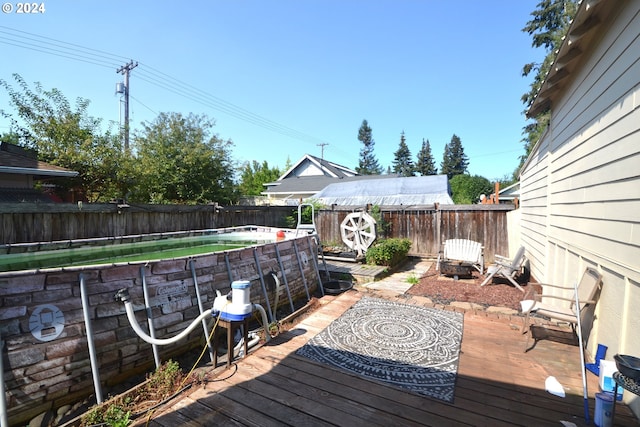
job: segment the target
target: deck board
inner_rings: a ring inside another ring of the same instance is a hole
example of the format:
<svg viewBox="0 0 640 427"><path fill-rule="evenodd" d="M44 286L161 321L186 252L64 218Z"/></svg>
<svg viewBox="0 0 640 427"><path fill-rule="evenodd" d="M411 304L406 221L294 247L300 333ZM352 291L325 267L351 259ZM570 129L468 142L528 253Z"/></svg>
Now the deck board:
<svg viewBox="0 0 640 427"><path fill-rule="evenodd" d="M189 425L272 426L366 426L376 425L429 426L559 426L562 419L580 426L586 425L583 418L582 380L578 347L546 340L539 342L535 349L524 353L526 337L520 334L520 319L469 311L465 313L463 335L454 404L450 404L355 376L296 355L297 350L362 297L362 292L352 290L337 297L329 296L320 299L321 307L286 332L236 362L229 371L219 367L213 372L219 380L212 381L183 398L154 413L150 425L159 426ZM639 425L625 405L617 404L615 426ZM544 381L549 376L555 376L565 388L566 398L561 398L544 391ZM597 377L589 373L590 414L593 419L594 395L597 390Z"/></svg>

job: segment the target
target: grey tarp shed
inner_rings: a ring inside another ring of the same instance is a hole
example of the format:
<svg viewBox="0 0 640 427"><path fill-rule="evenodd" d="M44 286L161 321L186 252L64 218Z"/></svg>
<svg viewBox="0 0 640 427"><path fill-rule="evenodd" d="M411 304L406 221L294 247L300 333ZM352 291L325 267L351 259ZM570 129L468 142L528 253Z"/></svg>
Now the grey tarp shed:
<svg viewBox="0 0 640 427"><path fill-rule="evenodd" d="M343 206L364 206L368 204L381 206L398 205L428 205L436 203L443 205L448 204L454 204L450 195L448 180L446 175L433 175L429 176L388 178L383 180L377 179L368 179L330 184L310 198L318 201L326 206L334 205Z"/></svg>

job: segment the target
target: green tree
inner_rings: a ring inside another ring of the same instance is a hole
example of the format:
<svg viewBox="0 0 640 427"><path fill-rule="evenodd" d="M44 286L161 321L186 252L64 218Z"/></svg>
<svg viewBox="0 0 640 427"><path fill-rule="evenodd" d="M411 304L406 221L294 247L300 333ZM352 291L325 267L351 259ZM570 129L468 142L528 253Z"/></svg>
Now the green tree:
<svg viewBox="0 0 640 427"><path fill-rule="evenodd" d="M456 175L466 173L467 169L469 163L460 139L457 135L454 134L451 139L450 143L446 144L444 148L443 160L441 164L441 173L447 175L449 179L450 179Z"/></svg>
<svg viewBox="0 0 640 427"><path fill-rule="evenodd" d="M204 115L191 114L184 116L179 113L162 113L152 122L143 122L143 129L135 134L133 148L137 155L138 176L139 182L131 196L131 200L143 203L198 203L219 202L225 204L237 201L237 193L234 183L234 166L231 157L232 142L222 140L211 132L215 122Z"/></svg>
<svg viewBox="0 0 640 427"><path fill-rule="evenodd" d="M410 151L407 145L404 131L402 131L398 150L394 153L393 168L393 172L398 174L400 176L407 177L414 176L415 172L415 167L412 160Z"/></svg>
<svg viewBox="0 0 640 427"><path fill-rule="evenodd" d="M493 191L493 187L491 183L488 179L477 175L471 176L467 174L458 174L449 180L452 193L452 198L455 204L473 204L478 202L481 194L490 195Z"/></svg>
<svg viewBox="0 0 640 427"><path fill-rule="evenodd" d="M432 154L429 140L422 139L422 146L420 150L417 155L416 170L420 175L424 176L431 175L435 175L438 173L435 165L435 161Z"/></svg>
<svg viewBox="0 0 640 427"><path fill-rule="evenodd" d="M79 176L56 181L59 193L63 195L71 188L80 189L90 201L103 201L112 197L126 186L117 180L122 179L118 165L126 161L126 155L122 153L118 135L109 132L103 133L100 128L101 120L88 115L89 100L78 97L74 107L58 89L45 90L40 83L35 83L33 90L18 73L12 76L17 84L17 89L5 80L0 80L0 86L6 90L9 95L9 103L17 110L17 119L5 111L0 111L1 115L10 120L12 137L20 146L37 150L39 160L79 172Z"/></svg>
<svg viewBox="0 0 640 427"><path fill-rule="evenodd" d="M284 173L290 169L293 165L293 164L289 156L288 155L285 163L284 170L281 172Z"/></svg>
<svg viewBox="0 0 640 427"><path fill-rule="evenodd" d="M245 163L242 168L240 178L239 191L242 196L258 196L264 189L263 184L275 181L279 178L282 172L276 167L270 168L266 160L261 164L254 160L255 161Z"/></svg>
<svg viewBox="0 0 640 427"><path fill-rule="evenodd" d="M372 175L381 174L383 170L373 152L375 143L372 137L372 130L369 126L367 120L363 120L358 132L358 140L363 144L363 148L361 148L360 153L359 165L355 171L362 175Z"/></svg>
<svg viewBox="0 0 640 427"><path fill-rule="evenodd" d="M14 145L20 145L20 139L17 133L13 132L10 132L6 133L0 134L0 143L6 143Z"/></svg>
<svg viewBox="0 0 640 427"><path fill-rule="evenodd" d="M536 48L544 48L546 55L541 63L531 62L524 65L521 74L526 77L534 72L534 77L528 92L522 95L521 99L527 110L532 105L556 56L556 52L559 48L578 9L579 0L541 0L538 4L536 9L531 14L532 18L522 30L532 36L532 46ZM545 130L549 120L549 111L543 111L523 128L525 153L520 157L520 164L514 173L514 177Z"/></svg>

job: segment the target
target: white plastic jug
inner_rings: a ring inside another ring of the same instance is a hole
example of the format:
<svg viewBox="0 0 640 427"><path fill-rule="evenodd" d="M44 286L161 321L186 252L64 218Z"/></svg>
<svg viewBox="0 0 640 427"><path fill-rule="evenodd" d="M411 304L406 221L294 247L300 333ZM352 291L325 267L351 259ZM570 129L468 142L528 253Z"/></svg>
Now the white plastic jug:
<svg viewBox="0 0 640 427"><path fill-rule="evenodd" d="M603 392L595 393L596 400L594 418L594 424L599 427L612 427L612 422L613 398L612 394Z"/></svg>

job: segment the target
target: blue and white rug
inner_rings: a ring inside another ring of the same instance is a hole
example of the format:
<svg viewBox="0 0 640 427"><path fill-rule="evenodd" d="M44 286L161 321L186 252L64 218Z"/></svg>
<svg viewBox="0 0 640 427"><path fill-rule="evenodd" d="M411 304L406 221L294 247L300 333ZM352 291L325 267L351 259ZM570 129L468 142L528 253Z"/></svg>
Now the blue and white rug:
<svg viewBox="0 0 640 427"><path fill-rule="evenodd" d="M454 392L463 327L463 317L461 313L398 303L381 299L364 297L295 353L307 358L339 368L362 377L403 388L416 393L452 403L454 398Z"/></svg>

